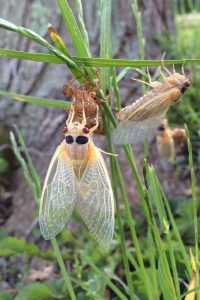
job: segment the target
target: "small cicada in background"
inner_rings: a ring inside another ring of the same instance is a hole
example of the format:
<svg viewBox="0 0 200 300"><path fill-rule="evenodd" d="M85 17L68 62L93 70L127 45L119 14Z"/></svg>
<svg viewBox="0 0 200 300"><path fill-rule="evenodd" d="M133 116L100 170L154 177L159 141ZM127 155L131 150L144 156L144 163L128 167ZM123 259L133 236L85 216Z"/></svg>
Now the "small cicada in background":
<svg viewBox="0 0 200 300"><path fill-rule="evenodd" d="M175 128L173 129L168 127L167 120L163 119L156 131L156 143L158 154L159 154L160 162L162 166L165 171L170 171L170 170L172 166L175 161L176 154L176 150L180 150L184 143L186 139L186 134L184 129L179 128Z"/></svg>
<svg viewBox="0 0 200 300"><path fill-rule="evenodd" d="M64 96L68 97L72 97L73 106L75 112L74 121L81 122L82 120L82 112L84 108L87 122L87 124L86 124L88 128L92 128L96 123L96 119L97 110L101 106L110 98L111 94L111 93L106 96L105 99L102 99L97 96L97 90L99 90L101 86L98 73L97 72L98 78L98 83L96 87L92 86L91 84L91 80L86 80L83 84L78 87L73 84L76 79L74 78L65 84L63 88L63 92ZM101 114L98 114L98 126L95 131L94 133L97 134L104 134L104 129Z"/></svg>
<svg viewBox="0 0 200 300"><path fill-rule="evenodd" d="M149 138L160 122L165 116L171 105L177 101L180 98L190 85L189 79L184 75L175 72L172 74L167 70L170 76L166 77L161 73L164 77L163 82L152 82L149 73L150 83L145 83L149 85L152 89L139 99L133 103L133 104L122 109L118 112L117 116L120 122L116 128L113 133L113 139L115 144L136 143L134 142L142 141L146 138Z"/></svg>
<svg viewBox="0 0 200 300"><path fill-rule="evenodd" d="M76 205L84 222L98 243L105 247L109 246L113 236L114 226L114 209L113 192L105 163L99 149L93 143L92 138L92 134L98 127L98 105L96 109L96 124L91 128L86 127L87 119L83 108L81 122L74 121L75 115L75 109L73 104L70 113L66 122L66 126L63 130L65 137L64 141L57 148L49 166L43 188L40 205L39 218L40 228L44 239L50 239L58 234L68 221Z"/></svg>

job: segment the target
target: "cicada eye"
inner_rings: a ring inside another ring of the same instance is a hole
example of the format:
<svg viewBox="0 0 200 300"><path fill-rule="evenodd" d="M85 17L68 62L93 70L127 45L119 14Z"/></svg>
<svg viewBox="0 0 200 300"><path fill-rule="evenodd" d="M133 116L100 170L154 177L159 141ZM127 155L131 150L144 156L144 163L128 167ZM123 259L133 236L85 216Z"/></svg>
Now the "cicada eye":
<svg viewBox="0 0 200 300"><path fill-rule="evenodd" d="M158 128L159 131L165 131L165 127L162 125L161 124Z"/></svg>
<svg viewBox="0 0 200 300"><path fill-rule="evenodd" d="M68 129L67 127L64 127L62 131L62 133L65 133L63 134L67 133Z"/></svg>
<svg viewBox="0 0 200 300"><path fill-rule="evenodd" d="M190 83L188 82L186 82L182 85L186 88L190 87Z"/></svg>
<svg viewBox="0 0 200 300"><path fill-rule="evenodd" d="M89 132L89 128L85 127L84 127L82 131L84 132L82 133L88 134Z"/></svg>

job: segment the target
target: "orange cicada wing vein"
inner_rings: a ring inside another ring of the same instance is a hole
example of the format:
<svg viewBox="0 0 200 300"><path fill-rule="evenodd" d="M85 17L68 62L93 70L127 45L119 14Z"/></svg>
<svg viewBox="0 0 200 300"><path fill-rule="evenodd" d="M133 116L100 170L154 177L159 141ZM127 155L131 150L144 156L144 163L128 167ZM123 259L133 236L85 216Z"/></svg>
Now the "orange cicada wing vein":
<svg viewBox="0 0 200 300"><path fill-rule="evenodd" d="M83 220L97 242L103 246L108 247L113 238L114 226L114 202L113 193L109 177L104 160L99 150L91 142L88 155L88 162L84 173L81 179L80 185L78 205L81 216Z"/></svg>
<svg viewBox="0 0 200 300"><path fill-rule="evenodd" d="M46 239L50 239L58 234L67 222L72 214L76 201L78 194L76 178L73 170L73 166L67 153L65 142L63 142L57 149L51 161L45 180L41 198L39 214L39 222L42 235Z"/></svg>
<svg viewBox="0 0 200 300"><path fill-rule="evenodd" d="M119 144L132 143L144 140L145 138L149 138L152 134L154 130L159 124L161 120L165 115L173 101L172 95L170 90L170 92L156 96L154 99L150 99L136 108L132 112L130 108L130 113L128 117L123 122L118 124L117 128L113 132L113 140L115 144Z"/></svg>

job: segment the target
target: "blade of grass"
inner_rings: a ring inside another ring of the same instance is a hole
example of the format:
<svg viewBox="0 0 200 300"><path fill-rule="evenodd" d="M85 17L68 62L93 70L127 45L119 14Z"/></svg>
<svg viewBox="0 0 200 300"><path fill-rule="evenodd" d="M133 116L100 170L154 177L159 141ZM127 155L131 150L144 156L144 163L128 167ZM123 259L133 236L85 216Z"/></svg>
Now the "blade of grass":
<svg viewBox="0 0 200 300"><path fill-rule="evenodd" d="M50 44L43 38L39 35L33 31L20 26L17 26L5 20L0 18L0 28L3 28L8 30L13 31L22 35L32 40L48 49L65 62L69 68L74 74L75 76L80 77L78 76L83 76L83 72L81 68L77 66L76 62L75 64L71 57L66 55L66 53L61 52L61 51Z"/></svg>
<svg viewBox="0 0 200 300"><path fill-rule="evenodd" d="M144 60L145 58L145 44L143 36L142 27L141 14L138 7L138 1L136 0L131 0L131 4L133 12L133 14L135 18L137 31L137 37L139 48L139 56L141 60ZM142 91L144 94L146 87L144 83L143 82L142 87ZM142 76L142 80L145 80L144 76Z"/></svg>
<svg viewBox="0 0 200 300"><path fill-rule="evenodd" d="M3 96L8 97L15 100L23 102L30 103L41 106L45 107L60 108L66 109L70 108L71 104L71 102L69 102L62 100L51 99L45 98L41 98L29 96L25 96L20 94L12 93L1 90L0 91L0 95Z"/></svg>
<svg viewBox="0 0 200 300"><path fill-rule="evenodd" d="M148 297L148 299L153 299L151 288L151 287L144 264L142 254L136 232L135 227L135 223L130 210L128 200L125 189L122 176L120 170L118 162L116 160L116 172L118 179L118 181L123 198L123 200L125 207L126 216L127 216L130 229L131 233L132 240L136 250L136 253L139 263L143 276L144 281L146 290ZM112 75L113 73L112 81L116 98L117 109L120 110L121 106L121 100L116 80L117 80L115 70L113 70ZM130 150L132 152L128 145L124 146L125 153L129 155ZM111 154L112 153L114 153L114 148L110 147ZM138 182L140 182L140 178L138 172L137 174L138 178ZM141 187L141 194L143 190L143 187ZM132 160L131 163L135 163Z"/></svg>
<svg viewBox="0 0 200 300"><path fill-rule="evenodd" d="M76 300L77 299L71 283L70 278L68 274L62 257L58 244L56 240L56 238L52 238L51 241L54 251L55 255L61 271L69 293L70 297L72 300Z"/></svg>
<svg viewBox="0 0 200 300"><path fill-rule="evenodd" d="M64 0L57 0L57 3L60 9L62 15L64 19L65 23L67 27L77 53L79 57L89 57L90 55L83 37L80 31L72 11L68 3L68 1Z"/></svg>
<svg viewBox="0 0 200 300"><path fill-rule="evenodd" d="M192 189L193 210L194 226L194 230L195 246L195 250L196 270L196 285L199 286L199 251L198 244L199 246L198 235L198 205L196 187L196 178L193 165L193 161L192 146L190 140L189 133L186 123L185 125L186 137L188 150L189 156L189 165L191 177ZM199 300L200 299L200 295L197 295L197 300Z"/></svg>
<svg viewBox="0 0 200 300"><path fill-rule="evenodd" d="M148 186L150 187L149 192L149 197L151 201L151 202L155 204L162 232L166 235L168 244L169 246L169 251L170 259L175 285L177 297L177 299L180 299L181 297L179 283L178 275L177 271L176 264L172 242L171 235L169 230L169 226L166 213L165 210L163 200L161 196L161 193L158 181L155 172L154 168L151 166L147 166L147 174Z"/></svg>
<svg viewBox="0 0 200 300"><path fill-rule="evenodd" d="M122 256L126 277L129 291L129 295L131 300L135 300L134 290L133 287L131 275L128 258L128 254L125 243L125 239L122 222L120 212L118 195L117 190L117 185L115 163L115 158L111 156L110 160L112 180L116 207L117 219L118 224L119 228ZM111 46L110 42L111 38L111 14L112 0L102 0L101 19L101 36L100 51L100 55L104 57L111 57ZM110 89L110 70L106 68L102 70L101 75L102 87L105 94L109 93ZM111 138L111 130L110 123L109 119L105 118L104 124L106 129L106 133L109 147L109 151L113 152Z"/></svg>
<svg viewBox="0 0 200 300"><path fill-rule="evenodd" d="M26 163L20 152L15 136L11 130L10 135L10 139L12 144L13 150L22 168L24 176L26 180L28 185L31 189L33 193L34 197L37 203L38 199L38 196L36 188L36 184L35 183L32 179L28 168Z"/></svg>
<svg viewBox="0 0 200 300"><path fill-rule="evenodd" d="M86 29L85 26L83 15L83 11L82 4L81 0L74 0L77 10L78 14L78 18L80 25L80 31L82 35L85 42L86 48L87 46L87 51L89 54L89 56L91 56L89 42L88 34Z"/></svg>
<svg viewBox="0 0 200 300"><path fill-rule="evenodd" d="M100 58L78 57L72 56L73 61L77 64L91 67L121 67L134 68L152 66L161 66L163 62L159 60L137 60L115 59ZM23 60L27 60L57 64L64 64L66 63L64 59L60 58L53 54L36 53L32 53L7 49L0 48L0 57L14 58ZM173 65L186 63L191 64L195 64L200 63L200 59L181 59L179 60L165 60L165 65ZM117 77L117 83L125 75L123 73Z"/></svg>
<svg viewBox="0 0 200 300"><path fill-rule="evenodd" d="M88 257L82 252L81 255L83 258L91 268L95 270L95 272L101 276L105 281L106 283L111 289L119 298L119 299L124 300L128 300L128 298L118 289L116 285L114 285L110 279L94 264L92 262L90 258Z"/></svg>
<svg viewBox="0 0 200 300"><path fill-rule="evenodd" d="M36 199L39 204L39 200L41 193L41 184L40 177L38 175L36 170L34 166L31 158L25 143L21 133L17 126L15 124L14 127L18 137L18 141L21 146L26 158L28 167L29 169L29 174L35 184L36 190L37 199Z"/></svg>

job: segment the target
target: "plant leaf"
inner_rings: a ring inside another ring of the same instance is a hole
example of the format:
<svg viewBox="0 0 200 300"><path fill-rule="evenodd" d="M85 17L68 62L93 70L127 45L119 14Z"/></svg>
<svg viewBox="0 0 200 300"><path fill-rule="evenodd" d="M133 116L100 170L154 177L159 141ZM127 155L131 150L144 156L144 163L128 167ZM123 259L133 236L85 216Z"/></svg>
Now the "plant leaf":
<svg viewBox="0 0 200 300"><path fill-rule="evenodd" d="M46 107L62 108L65 109L70 108L71 104L71 102L63 101L65 100L60 100L44 98L33 97L31 96L27 96L19 94L7 92L2 90L0 90L0 95L8 97L15 100L23 102L30 103L41 106Z"/></svg>
<svg viewBox="0 0 200 300"><path fill-rule="evenodd" d="M40 283L32 283L22 288L18 294L15 298L15 300L43 300L58 299L61 297L56 295L47 285Z"/></svg>
<svg viewBox="0 0 200 300"><path fill-rule="evenodd" d="M16 237L9 237L0 241L0 256L15 255L27 255L31 256L34 255L38 255L40 254L40 250L39 249L35 244L27 244L25 240L14 238Z"/></svg>
<svg viewBox="0 0 200 300"><path fill-rule="evenodd" d="M132 67L139 68L137 67L157 66L161 66L164 62L160 60L138 60L116 59L98 58L80 57L76 57L72 56L73 61L77 64L92 67ZM53 54L35 53L26 52L0 48L0 56L3 57L14 58L23 60L27 60L57 64L65 64L66 62L62 59ZM195 64L200 63L200 59L180 59L178 60L165 60L165 65L173 65L186 63L191 64ZM117 81L122 80L119 77ZM123 77L125 75L122 73Z"/></svg>

